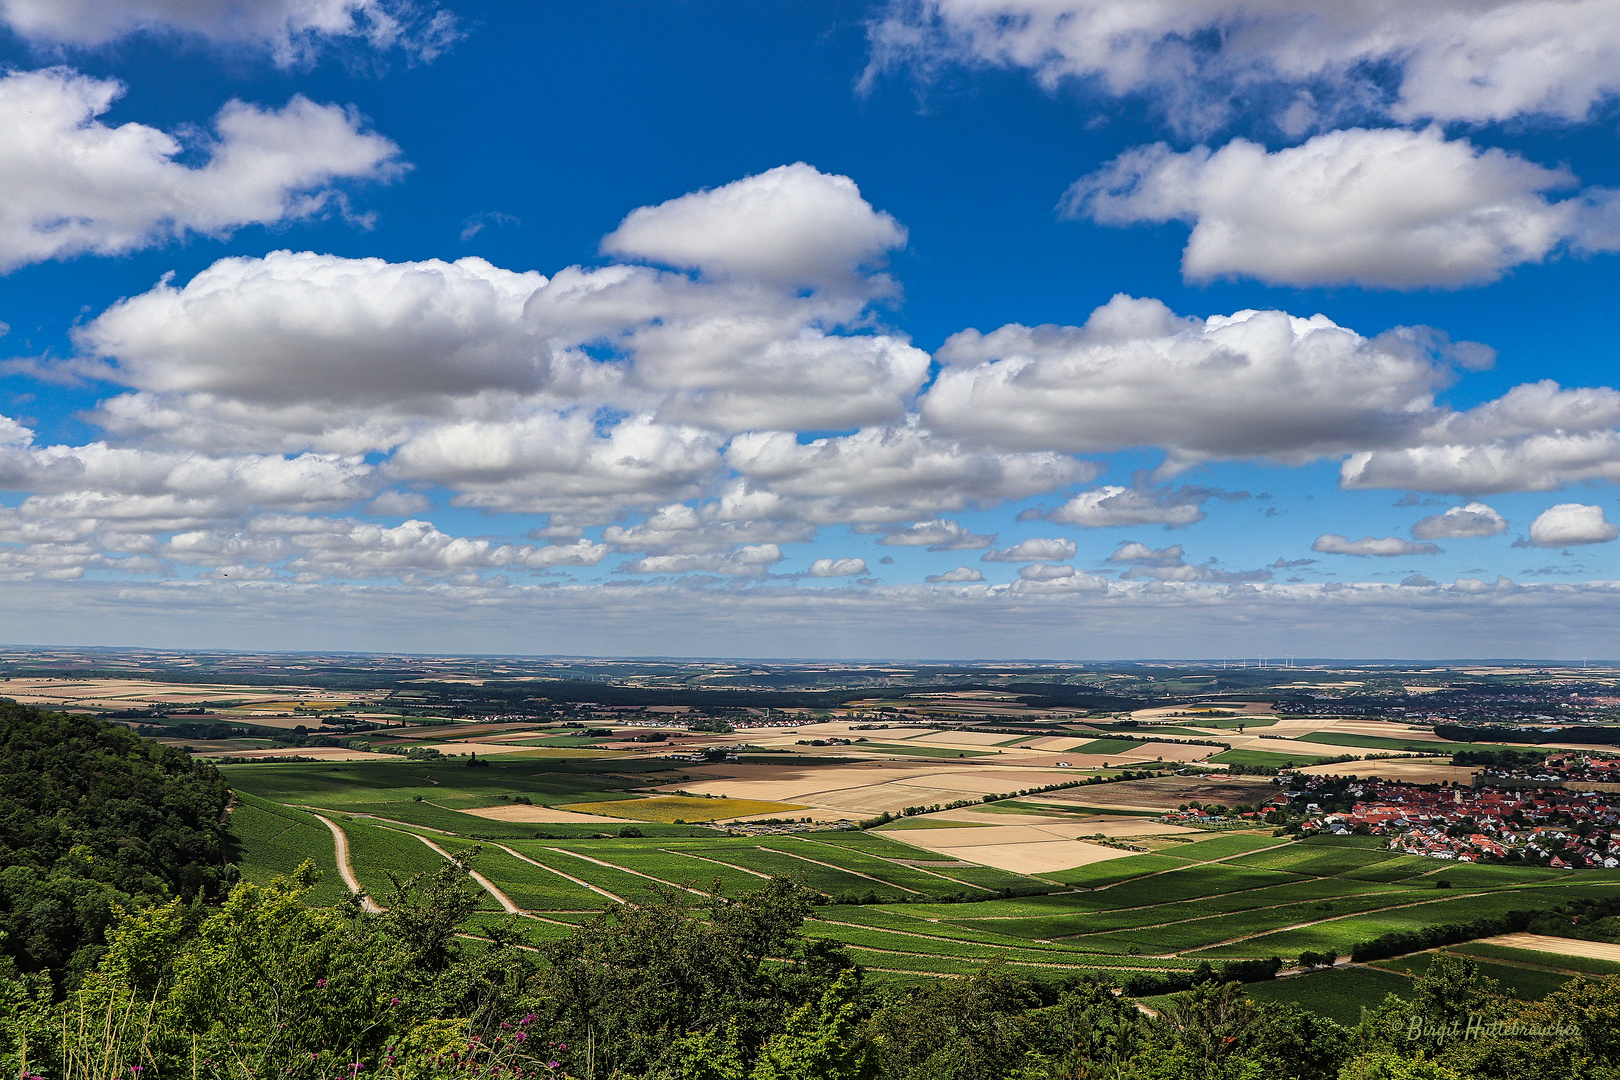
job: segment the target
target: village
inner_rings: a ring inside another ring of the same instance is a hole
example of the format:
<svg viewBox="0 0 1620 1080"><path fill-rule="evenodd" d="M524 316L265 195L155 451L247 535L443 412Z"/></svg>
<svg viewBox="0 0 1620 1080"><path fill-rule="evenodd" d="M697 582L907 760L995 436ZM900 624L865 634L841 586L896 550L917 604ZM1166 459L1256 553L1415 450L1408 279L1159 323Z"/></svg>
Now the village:
<svg viewBox="0 0 1620 1080"><path fill-rule="evenodd" d="M1482 773L1473 787L1423 786L1376 779L1358 780L1319 776L1290 776L1278 800L1307 815L1299 825L1303 833L1359 834L1386 837L1388 849L1435 859L1462 862L1496 861L1544 865L1556 868L1620 867L1620 793L1494 784ZM1587 779L1600 759L1606 766L1612 760L1573 755L1548 761L1537 772L1544 781ZM1352 803L1347 809L1335 810L1316 800L1318 791Z"/></svg>

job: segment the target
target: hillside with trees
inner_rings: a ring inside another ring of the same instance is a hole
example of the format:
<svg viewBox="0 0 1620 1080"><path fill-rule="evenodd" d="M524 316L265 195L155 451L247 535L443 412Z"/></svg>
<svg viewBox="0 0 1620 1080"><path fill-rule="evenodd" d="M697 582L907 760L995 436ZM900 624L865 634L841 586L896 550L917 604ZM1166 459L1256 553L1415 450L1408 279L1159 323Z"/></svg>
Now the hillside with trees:
<svg viewBox="0 0 1620 1080"><path fill-rule="evenodd" d="M56 713L0 701L0 950L23 972L51 971L60 986L70 984L100 958L105 932L120 912L175 900L188 904L219 902L236 878L223 817L230 793L216 770L179 751L139 737L123 727L94 718Z"/></svg>

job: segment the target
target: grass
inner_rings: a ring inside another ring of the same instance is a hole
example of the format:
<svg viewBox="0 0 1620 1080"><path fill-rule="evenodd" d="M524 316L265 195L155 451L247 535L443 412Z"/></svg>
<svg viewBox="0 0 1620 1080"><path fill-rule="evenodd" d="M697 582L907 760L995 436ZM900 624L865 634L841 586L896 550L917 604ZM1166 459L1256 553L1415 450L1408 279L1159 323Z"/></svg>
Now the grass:
<svg viewBox="0 0 1620 1080"><path fill-rule="evenodd" d="M1092 755L1117 755L1130 753L1145 745L1146 741L1130 738L1103 738L1069 748L1063 752Z"/></svg>
<svg viewBox="0 0 1620 1080"><path fill-rule="evenodd" d="M1210 763L1217 764L1256 766L1282 769L1283 768L1313 765L1327 760L1331 755L1290 754L1245 750L1226 750L1207 759Z"/></svg>
<svg viewBox="0 0 1620 1080"><path fill-rule="evenodd" d="M1188 865L1184 860L1170 856L1155 854L1143 854L1104 861L1050 874L1046 876L1070 885L1094 889L1108 886L1161 871Z"/></svg>
<svg viewBox="0 0 1620 1080"><path fill-rule="evenodd" d="M1338 746L1384 750L1407 751L1443 756L1465 751L1482 751L1527 750L1545 757L1550 751L1533 746L1512 746L1478 743L1441 742L1321 731L1294 736L1298 741Z"/></svg>
<svg viewBox="0 0 1620 1080"><path fill-rule="evenodd" d="M277 877L288 877L307 859L313 860L321 873L321 879L305 898L315 906L330 906L342 900L347 891L337 870L334 841L328 828L312 815L275 804L244 793L237 793L237 802L229 817L229 830L244 854L239 869L243 880L262 885Z"/></svg>
<svg viewBox="0 0 1620 1080"><path fill-rule="evenodd" d="M654 822L669 823L680 821L712 821L739 817L796 812L806 808L796 804L738 799L679 796L656 796L648 798L621 801L572 803L559 807L569 811Z"/></svg>
<svg viewBox="0 0 1620 1080"><path fill-rule="evenodd" d="M366 892L385 906L394 888L385 871L391 870L403 878L419 873L435 873L443 864L445 860L412 834L339 816L335 820L348 836L351 860L355 875ZM493 908L499 907L486 893L480 907Z"/></svg>
<svg viewBox="0 0 1620 1080"><path fill-rule="evenodd" d="M1362 1007L1373 1009L1390 993L1410 998L1412 989L1411 980L1401 974L1364 967L1329 968L1303 975L1251 984L1245 987L1247 995L1255 1001L1300 1004L1347 1026L1353 1026L1359 1022Z"/></svg>
<svg viewBox="0 0 1620 1080"><path fill-rule="evenodd" d="M627 781L592 774L591 769L608 767L599 763L503 755L486 759L489 767L467 768L461 759L442 761L371 761L330 763L251 764L221 766L221 771L233 788L286 804L310 804L337 810L356 804L411 802L417 795L440 804L457 797L500 801L499 796L524 795L537 805L633 798L622 790ZM611 766L617 774L639 765L654 764L666 769L675 763L616 761Z"/></svg>
<svg viewBox="0 0 1620 1080"><path fill-rule="evenodd" d="M1274 847L1288 843L1286 839L1242 833L1234 833L1217 836L1171 849L1166 852L1178 858L1200 861L1238 856L1261 849ZM1244 861L1235 858L1234 863Z"/></svg>

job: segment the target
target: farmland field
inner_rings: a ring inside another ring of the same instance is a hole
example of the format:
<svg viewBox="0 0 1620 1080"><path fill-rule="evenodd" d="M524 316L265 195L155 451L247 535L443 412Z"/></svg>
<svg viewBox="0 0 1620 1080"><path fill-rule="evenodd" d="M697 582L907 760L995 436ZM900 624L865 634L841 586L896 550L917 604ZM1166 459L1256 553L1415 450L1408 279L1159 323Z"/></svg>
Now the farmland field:
<svg viewBox="0 0 1620 1080"><path fill-rule="evenodd" d="M802 811L806 808L796 804L740 799L664 796L649 798L603 802L586 802L563 804L562 809L583 813L664 823L695 821L713 821L731 818Z"/></svg>
<svg viewBox="0 0 1620 1080"><path fill-rule="evenodd" d="M1392 932L1620 894L1620 875L1439 862L1389 851L1380 837L1274 836L1269 828L1155 833L1145 840L1154 850L1086 862L1095 846L1078 816L1100 812L1077 801L974 803L960 823L917 815L878 831L805 823L798 803L680 795L668 789L692 779L667 761L615 759L611 763L509 758L471 769L458 759L230 765L222 770L239 795L231 821L245 879L264 882L311 857L324 876L308 902L332 905L345 894L331 831L306 808L314 808L343 832L353 873L366 893L386 906L397 877L437 870L445 855L463 855L488 887L464 930L477 937L508 923L535 942L554 940L614 902L640 903L659 890L692 897L745 894L777 876L795 879L816 897L804 933L841 945L879 980L897 982L966 975L993 960L1026 978L1052 983L1086 972L1112 972L1119 978L1254 958L1291 960L1307 949L1349 955L1356 945ZM1250 986L1254 998L1298 1001L1350 1023L1388 992L1407 993L1428 960L1408 959L1320 971ZM954 825L1015 837L1040 828L1070 830L1036 839L1075 851L1070 869L1024 874L902 841L941 836ZM1449 950L1472 953L1516 993L1533 997L1600 962L1466 942ZM1086 800L1186 801L1190 791L1217 792L1227 803L1258 802L1272 784L1207 774L1087 787ZM698 825L769 814L791 819L792 826ZM1108 810L1096 828L1133 816L1148 826L1157 810ZM866 765L875 784L912 776L886 763ZM819 767L782 763L783 776ZM1038 786L1027 779L1009 779L1002 788Z"/></svg>
<svg viewBox="0 0 1620 1080"><path fill-rule="evenodd" d="M1295 766L1307 766L1317 764L1335 755L1315 755L1307 753L1294 753L1246 750L1227 750L1210 757L1208 761L1215 764L1257 766L1280 769Z"/></svg>

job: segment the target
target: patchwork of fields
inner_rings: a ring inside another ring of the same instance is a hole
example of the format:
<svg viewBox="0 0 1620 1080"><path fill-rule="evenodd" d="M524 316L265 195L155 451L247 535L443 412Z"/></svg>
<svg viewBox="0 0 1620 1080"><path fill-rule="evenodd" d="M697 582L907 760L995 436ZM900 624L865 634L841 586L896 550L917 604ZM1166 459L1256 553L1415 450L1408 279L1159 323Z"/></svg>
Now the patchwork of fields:
<svg viewBox="0 0 1620 1080"><path fill-rule="evenodd" d="M1261 831L1216 834L1162 831L1150 851L1036 874L997 869L949 848L933 852L912 844L957 832L949 821L912 817L894 831L823 830L745 835L674 821L675 807L736 801L672 796L639 800L671 807L662 813L635 813L628 804L642 779L616 763L613 776L567 760L504 760L484 769L407 761L227 766L226 775L239 794L231 825L244 851L243 877L263 881L312 857L325 876L311 900L330 904L343 896L332 835L310 809L333 821L347 838L353 873L368 894L385 905L392 887L388 872L404 876L438 868L442 856L477 848L470 865L488 885L484 902L466 928L471 934L503 910L514 910L535 941L553 938L613 902L635 903L657 888L736 895L778 875L795 878L825 898L805 932L842 943L876 978L902 981L969 974L993 959L1030 978L1055 979L1083 972L1171 972L1244 959L1294 958L1307 949L1348 955L1356 944L1395 931L1595 897L1620 896L1620 880L1610 873L1448 864L1389 852L1375 838L1317 837L1300 842ZM1285 994L1332 981L1334 1002L1408 982L1423 960L1399 967L1341 970L1277 980L1255 994ZM1095 813L1099 829L1122 816L1077 804L1058 810L1028 802L983 820L1061 821ZM597 810L601 818L563 812L561 822L504 820L466 811L519 805ZM1517 977L1527 993L1571 976L1568 965Z"/></svg>

